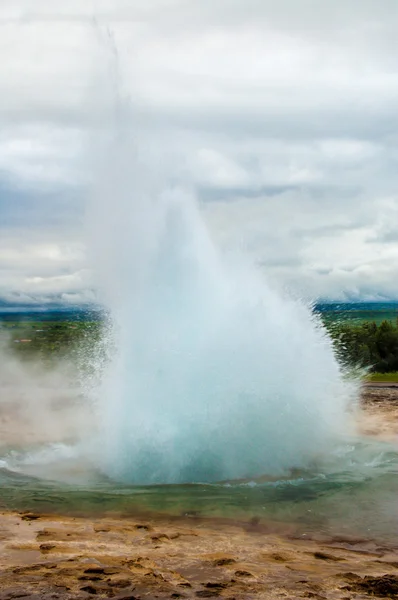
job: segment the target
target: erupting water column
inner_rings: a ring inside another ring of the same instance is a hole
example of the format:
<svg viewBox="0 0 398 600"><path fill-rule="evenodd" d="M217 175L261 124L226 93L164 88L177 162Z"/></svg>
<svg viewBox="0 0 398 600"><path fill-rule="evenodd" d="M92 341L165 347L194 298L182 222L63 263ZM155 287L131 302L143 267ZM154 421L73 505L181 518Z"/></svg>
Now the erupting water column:
<svg viewBox="0 0 398 600"><path fill-rule="evenodd" d="M101 298L110 312L115 350L96 395L100 424L98 452L102 469L112 478L137 483L158 483L214 481L283 473L293 467L306 467L332 450L347 434L348 423L347 408L352 390L343 380L328 337L307 308L272 291L255 268L244 268L227 260L211 240L196 200L189 192L159 184L159 162L138 155L130 141L127 127L111 144L102 168L92 213L93 246Z"/></svg>

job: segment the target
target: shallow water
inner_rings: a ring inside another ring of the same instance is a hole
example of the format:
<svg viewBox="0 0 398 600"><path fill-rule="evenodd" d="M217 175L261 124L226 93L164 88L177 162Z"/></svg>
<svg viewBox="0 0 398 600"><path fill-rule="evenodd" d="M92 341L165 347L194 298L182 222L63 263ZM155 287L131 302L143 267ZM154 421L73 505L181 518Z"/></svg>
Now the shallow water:
<svg viewBox="0 0 398 600"><path fill-rule="evenodd" d="M199 484L136 486L115 483L80 463L68 446L58 448L58 459L62 454L63 460L56 465L45 464L43 450L39 453L27 455L8 453L0 464L0 509L7 510L30 511L100 517L109 514L125 516L168 516L172 517L229 519L247 523L249 527L259 525L279 529L293 535L332 538L348 536L395 544L398 527L398 450L389 444L373 441L356 440L352 445L338 449L328 465L303 472L295 472L278 480L265 477L257 481L227 482L216 484ZM57 469L63 468L62 483L49 478ZM47 455L57 456L57 449L52 447ZM42 469L47 478L38 476Z"/></svg>

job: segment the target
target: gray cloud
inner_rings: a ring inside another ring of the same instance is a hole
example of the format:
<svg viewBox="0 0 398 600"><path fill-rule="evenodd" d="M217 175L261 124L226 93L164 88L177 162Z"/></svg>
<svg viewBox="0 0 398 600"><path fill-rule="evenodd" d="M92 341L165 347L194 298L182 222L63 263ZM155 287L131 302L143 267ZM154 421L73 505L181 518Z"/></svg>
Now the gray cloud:
<svg viewBox="0 0 398 600"><path fill-rule="evenodd" d="M386 231L370 239L369 241L371 241L379 243L398 243L398 232L395 228L395 230L392 230Z"/></svg>
<svg viewBox="0 0 398 600"><path fill-rule="evenodd" d="M282 0L277 3L270 0L154 0L148 4L137 0L97 0L94 10L92 1L3 0L0 17L0 58L4 67L0 73L0 295L10 297L20 294L43 301L47 297L91 297L81 224L87 187L90 182L91 157L87 155L89 136L109 121L109 106L115 90L114 64L106 27L111 27L121 78L121 93L130 95L133 115L131 124L144 153L152 150L158 158L156 164L169 179L181 180L195 189L214 238L229 251L238 246L250 255L276 285L286 286L306 296L353 298L398 297L396 234L394 230L398 209L398 118L396 108L398 101L398 6L395 0L362 0L359 4L338 0Z"/></svg>

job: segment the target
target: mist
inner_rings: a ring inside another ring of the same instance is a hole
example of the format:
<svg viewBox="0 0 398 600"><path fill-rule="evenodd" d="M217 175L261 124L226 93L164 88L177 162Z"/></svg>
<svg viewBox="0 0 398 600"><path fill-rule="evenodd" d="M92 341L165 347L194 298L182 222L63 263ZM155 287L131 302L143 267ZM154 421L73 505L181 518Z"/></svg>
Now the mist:
<svg viewBox="0 0 398 600"><path fill-rule="evenodd" d="M22 471L26 474L43 477L59 476L66 464L76 457L76 449L88 430L95 429L95 422L90 405L84 393L84 385L74 363L66 357L48 364L43 363L37 356L29 359L18 356L12 347L12 342L8 333L0 330L0 467L15 471Z"/></svg>

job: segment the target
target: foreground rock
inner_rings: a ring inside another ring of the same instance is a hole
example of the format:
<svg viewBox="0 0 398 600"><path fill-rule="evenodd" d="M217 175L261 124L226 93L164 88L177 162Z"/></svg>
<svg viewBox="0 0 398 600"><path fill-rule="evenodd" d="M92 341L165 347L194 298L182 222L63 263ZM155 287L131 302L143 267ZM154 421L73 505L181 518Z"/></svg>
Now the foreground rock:
<svg viewBox="0 0 398 600"><path fill-rule="evenodd" d="M398 435L398 386L383 386L378 384L364 386L362 393L362 409L359 418L359 426L362 433L369 436L373 436L383 440L396 442Z"/></svg>
<svg viewBox="0 0 398 600"><path fill-rule="evenodd" d="M323 543L312 540L293 539L288 534L280 535L270 532L265 524L252 525L191 519L140 521L128 519L78 519L65 517L55 518L37 515L0 514L0 600L23 598L42 599L113 598L123 600L162 598L306 598L335 598L398 597L398 548L388 548L357 539L333 539Z"/></svg>

